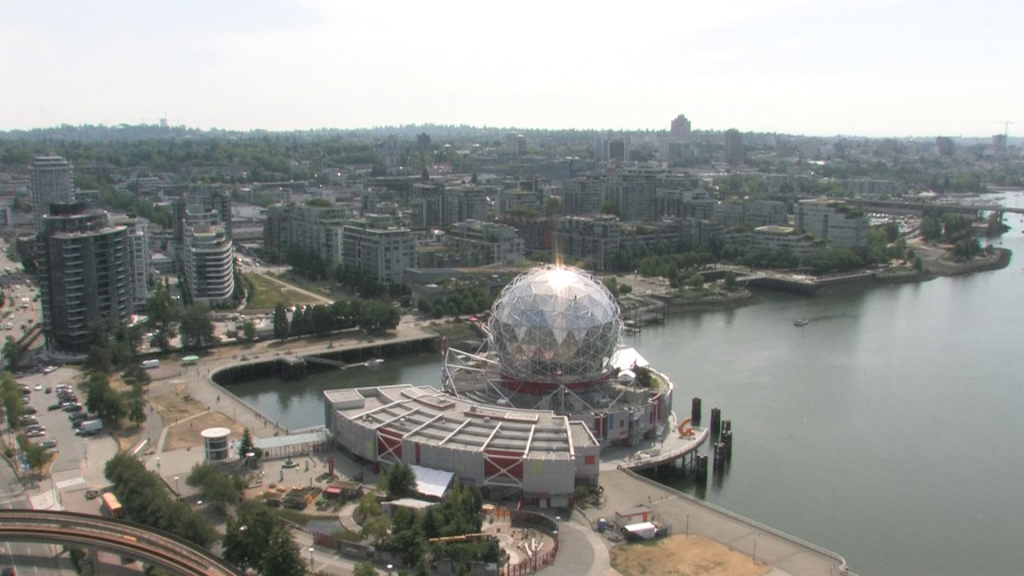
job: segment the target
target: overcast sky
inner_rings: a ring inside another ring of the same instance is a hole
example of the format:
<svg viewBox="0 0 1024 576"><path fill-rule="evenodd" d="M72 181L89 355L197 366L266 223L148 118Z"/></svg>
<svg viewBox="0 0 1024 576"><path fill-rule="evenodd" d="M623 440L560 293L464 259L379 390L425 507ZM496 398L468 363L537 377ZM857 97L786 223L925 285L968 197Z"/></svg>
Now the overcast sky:
<svg viewBox="0 0 1024 576"><path fill-rule="evenodd" d="M1021 40L1024 0L679 0L663 2L468 1L291 0L201 1L98 0L35 2L0 0L0 130L72 124L156 123L164 115L173 123L203 128L264 129L352 128L415 123L558 128L666 129L674 116L684 113L696 129L759 131L830 135L989 135L1005 129L993 121L1018 120L1009 133L1024 133L1024 44Z"/></svg>

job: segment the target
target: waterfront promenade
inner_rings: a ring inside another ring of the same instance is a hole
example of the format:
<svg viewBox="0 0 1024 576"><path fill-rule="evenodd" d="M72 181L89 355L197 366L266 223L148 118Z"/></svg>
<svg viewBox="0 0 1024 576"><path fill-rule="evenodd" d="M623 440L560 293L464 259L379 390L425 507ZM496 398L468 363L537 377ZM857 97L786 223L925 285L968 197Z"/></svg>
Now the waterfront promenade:
<svg viewBox="0 0 1024 576"><path fill-rule="evenodd" d="M672 524L672 534L688 534L703 536L772 566L774 575L789 574L793 576L821 576L846 573L846 561L839 555L716 507L627 470L603 470L600 479L605 498L601 506L588 508L585 513L590 522L600 518L613 519L616 511L640 505L650 507L663 521Z"/></svg>

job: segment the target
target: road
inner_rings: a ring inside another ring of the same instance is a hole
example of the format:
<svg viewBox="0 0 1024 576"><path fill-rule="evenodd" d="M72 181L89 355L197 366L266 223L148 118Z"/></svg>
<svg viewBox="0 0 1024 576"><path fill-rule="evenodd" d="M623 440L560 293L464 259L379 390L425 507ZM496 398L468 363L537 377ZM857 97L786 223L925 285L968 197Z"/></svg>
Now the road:
<svg viewBox="0 0 1024 576"><path fill-rule="evenodd" d="M5 299L5 304L1 312L4 316L0 322L0 339L8 335L18 339L25 333L25 328L41 321L41 303L35 300L39 292L37 287L29 284L25 277L22 265L18 262L12 262L7 256L7 243L0 241L0 283L3 287ZM37 343L42 342L41 336ZM22 301L27 298L27 302Z"/></svg>
<svg viewBox="0 0 1024 576"><path fill-rule="evenodd" d="M13 543L0 541L0 568L14 567L18 575L67 576L75 573L70 561L66 556L54 558L55 549L45 544ZM5 459L0 465L0 509L30 509L28 496L8 463Z"/></svg>

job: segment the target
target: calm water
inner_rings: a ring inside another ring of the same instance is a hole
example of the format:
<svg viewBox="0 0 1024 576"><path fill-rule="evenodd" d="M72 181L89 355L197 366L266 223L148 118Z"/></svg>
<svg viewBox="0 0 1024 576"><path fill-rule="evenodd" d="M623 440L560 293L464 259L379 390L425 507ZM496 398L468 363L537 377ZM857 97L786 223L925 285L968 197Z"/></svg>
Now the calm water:
<svg viewBox="0 0 1024 576"><path fill-rule="evenodd" d="M839 552L861 574L1020 574L1024 568L1024 419L1024 347L1024 228L1018 215L1006 219L1014 228L1002 241L1018 255L1008 268L996 272L810 299L767 293L762 304L733 311L672 318L668 324L626 339L657 367L672 377L677 387L676 413L688 416L690 396L702 396L705 420L714 405L733 421L735 446L731 467L721 484L709 483L706 500ZM319 391L326 387L399 383L436 383L440 375L440 356L432 355L390 362L375 372L358 369L313 377L300 384L260 382L236 386L234 392L295 428L323 423ZM809 326L795 329L791 321L798 316L811 319ZM1024 196L1007 196L1007 204L1024 206Z"/></svg>

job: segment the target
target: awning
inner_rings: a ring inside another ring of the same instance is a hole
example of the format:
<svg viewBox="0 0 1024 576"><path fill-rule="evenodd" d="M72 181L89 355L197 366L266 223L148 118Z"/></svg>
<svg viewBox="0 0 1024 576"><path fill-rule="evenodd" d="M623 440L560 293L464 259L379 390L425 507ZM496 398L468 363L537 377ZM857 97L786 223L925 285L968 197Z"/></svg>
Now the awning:
<svg viewBox="0 0 1024 576"><path fill-rule="evenodd" d="M324 494L331 495L340 495L341 491L340 487L329 486L323 489Z"/></svg>
<svg viewBox="0 0 1024 576"><path fill-rule="evenodd" d="M417 480L417 492L422 495L430 497L442 498L447 491L454 475L452 472L443 471L415 465L411 465Z"/></svg>

